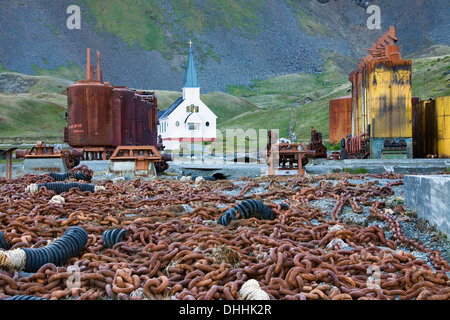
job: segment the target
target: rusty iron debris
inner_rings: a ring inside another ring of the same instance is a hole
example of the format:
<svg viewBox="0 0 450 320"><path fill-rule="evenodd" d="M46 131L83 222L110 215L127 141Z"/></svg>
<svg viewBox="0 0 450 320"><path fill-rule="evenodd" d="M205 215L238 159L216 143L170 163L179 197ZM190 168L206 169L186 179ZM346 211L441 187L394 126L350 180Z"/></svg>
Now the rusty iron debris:
<svg viewBox="0 0 450 320"><path fill-rule="evenodd" d="M75 148L67 149L61 149L57 147L52 145L48 145L42 141L38 141L30 150L26 149L20 149L15 151L16 159L47 159L45 158L63 159L66 165L69 170L77 166L80 162L80 158L83 157L84 150Z"/></svg>
<svg viewBox="0 0 450 320"><path fill-rule="evenodd" d="M104 299L134 300L157 299L186 300L244 300L239 291L248 280L254 279L271 300L446 300L450 299L449 266L438 250L432 250L417 240L406 236L393 210L389 211L387 199L394 195L393 188L402 184L403 175L392 173L356 175L337 173L320 176L281 176L231 181L204 181L200 184L173 180L142 181L137 179L116 183L109 181L96 182L104 188L95 192L82 192L76 187L60 194L64 202L50 203L56 192L42 188L33 193L23 191L29 184L55 181L48 175L28 174L16 179L0 179L0 195L4 200L0 205L0 226L7 252L20 249L45 247L75 225L86 230L88 237L85 247L60 266L48 262L30 274L14 269L0 271L0 300L22 295L54 300L67 299L91 300ZM261 199L273 213L275 219L241 218L224 227L216 222L223 213L242 201ZM369 224L348 224L342 219L346 207L357 215L367 215ZM103 239L106 230L123 229L123 235L112 244ZM71 266L78 266L79 286L68 287ZM335 202L328 208L321 208L314 204L322 201ZM416 258L412 251L427 255L427 259ZM373 268L379 270L377 280L373 281ZM388 181L385 185L374 182L382 179Z"/></svg>

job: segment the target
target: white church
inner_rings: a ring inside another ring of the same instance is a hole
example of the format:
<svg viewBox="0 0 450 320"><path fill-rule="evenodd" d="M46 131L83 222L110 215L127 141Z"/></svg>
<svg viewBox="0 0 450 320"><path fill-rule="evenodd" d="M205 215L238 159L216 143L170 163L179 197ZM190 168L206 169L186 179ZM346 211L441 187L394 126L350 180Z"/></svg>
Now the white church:
<svg viewBox="0 0 450 320"><path fill-rule="evenodd" d="M215 141L216 137L216 121L217 117L200 99L200 87L195 66L192 50L192 42L190 42L190 47L184 82L182 89L182 96L171 105L167 110L160 113L158 117L158 133L161 137L166 150L174 150L179 149L181 142L195 143L207 141Z"/></svg>

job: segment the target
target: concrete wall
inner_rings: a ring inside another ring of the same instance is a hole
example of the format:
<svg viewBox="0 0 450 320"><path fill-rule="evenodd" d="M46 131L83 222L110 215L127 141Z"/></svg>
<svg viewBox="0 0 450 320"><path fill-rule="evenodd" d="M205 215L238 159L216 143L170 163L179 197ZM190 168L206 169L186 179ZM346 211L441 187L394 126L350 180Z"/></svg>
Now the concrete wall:
<svg viewBox="0 0 450 320"><path fill-rule="evenodd" d="M416 212L419 217L427 220L439 230L446 234L450 240L450 176L405 176L404 181L404 191L405 203L411 211Z"/></svg>

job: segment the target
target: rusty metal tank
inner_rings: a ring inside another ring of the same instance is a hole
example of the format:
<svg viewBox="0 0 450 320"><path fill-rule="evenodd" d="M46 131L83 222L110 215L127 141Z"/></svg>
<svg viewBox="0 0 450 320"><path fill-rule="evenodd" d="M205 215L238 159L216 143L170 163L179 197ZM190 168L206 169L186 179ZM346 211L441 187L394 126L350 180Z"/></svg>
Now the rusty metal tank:
<svg viewBox="0 0 450 320"><path fill-rule="evenodd" d="M145 96L141 96L142 101L141 106L141 113L142 143L144 145L150 145L149 141L148 122L149 124L148 113L149 111L151 106L149 102L145 99Z"/></svg>
<svg viewBox="0 0 450 320"><path fill-rule="evenodd" d="M114 146L125 145L135 145L135 109L135 98L136 100L135 92L125 87L115 87L113 90L112 103L116 112L117 117L114 118L115 128L115 142Z"/></svg>
<svg viewBox="0 0 450 320"><path fill-rule="evenodd" d="M148 121L148 144L153 145L157 145L157 99L154 93L149 93L145 98L149 103L149 109L147 113Z"/></svg>
<svg viewBox="0 0 450 320"><path fill-rule="evenodd" d="M113 111L110 103L113 87L108 84L93 80L89 81L80 81L68 87L68 106L67 117L68 121L67 134L67 141L71 147L96 146L106 146L113 145Z"/></svg>
<svg viewBox="0 0 450 320"><path fill-rule="evenodd" d="M64 130L65 141L71 146L76 148L80 147L85 148L87 147L109 149L120 146L152 145L157 147L157 102L154 92L133 90L126 87L112 86L107 82L102 82L102 72L100 66L100 53L97 51L97 64L96 79L94 79L94 70L90 63L90 51L88 47L87 52L86 80L82 80L68 87L68 104L67 119L68 125Z"/></svg>
<svg viewBox="0 0 450 320"><path fill-rule="evenodd" d="M341 139L345 139L347 135L352 134L352 99L351 95L349 96L342 97L335 99L329 100L329 139L331 143L335 144L340 143Z"/></svg>
<svg viewBox="0 0 450 320"><path fill-rule="evenodd" d="M139 94L137 97L135 105L136 119L135 117L136 132L136 136L135 137L137 146L138 145L144 145L143 140L143 117L145 105L145 101L141 99L143 97Z"/></svg>

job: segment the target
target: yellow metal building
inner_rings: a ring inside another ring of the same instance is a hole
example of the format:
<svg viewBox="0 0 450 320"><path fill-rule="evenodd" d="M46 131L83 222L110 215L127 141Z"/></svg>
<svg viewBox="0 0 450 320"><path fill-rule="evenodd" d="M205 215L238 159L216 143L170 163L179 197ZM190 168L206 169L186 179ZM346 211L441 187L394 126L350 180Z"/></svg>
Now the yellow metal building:
<svg viewBox="0 0 450 320"><path fill-rule="evenodd" d="M450 96L445 97L438 97L435 99L436 111L436 116L437 138L437 142L438 158L450 158Z"/></svg>
<svg viewBox="0 0 450 320"><path fill-rule="evenodd" d="M412 137L412 91L411 87L412 77L412 60L402 60L396 44L395 27L391 27L389 31L380 38L368 51L372 53L362 60L357 69L351 73L349 79L352 83L352 137L368 132L370 139L370 157L374 159L388 157L412 158L413 154ZM400 153L385 149L385 141L397 143L401 140L406 141L406 147Z"/></svg>

